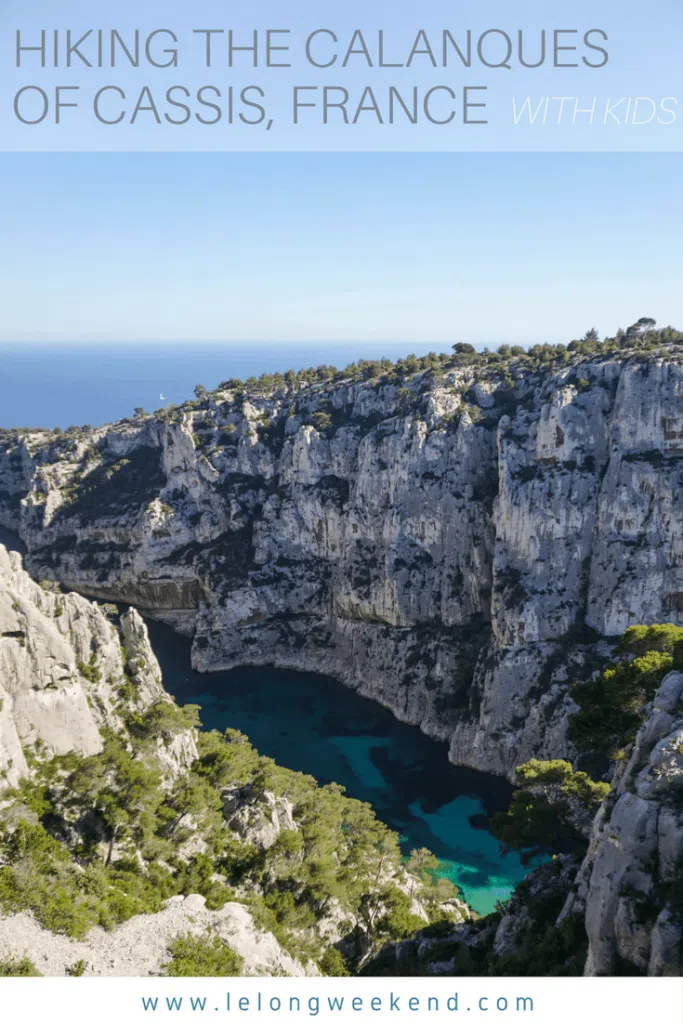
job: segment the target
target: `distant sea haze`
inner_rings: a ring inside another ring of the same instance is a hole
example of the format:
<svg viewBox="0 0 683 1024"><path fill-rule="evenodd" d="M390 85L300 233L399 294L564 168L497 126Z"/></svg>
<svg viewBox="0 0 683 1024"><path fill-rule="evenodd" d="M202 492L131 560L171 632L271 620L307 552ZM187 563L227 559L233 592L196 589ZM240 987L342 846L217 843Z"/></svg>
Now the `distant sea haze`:
<svg viewBox="0 0 683 1024"><path fill-rule="evenodd" d="M401 358L412 352L421 356L431 351L449 351L446 343L382 342L260 343L108 343L0 343L0 427L41 427L96 426L132 415L137 406L151 412L169 403L178 404L193 396L193 388L199 383L210 389L232 377L244 379L259 374L327 364L341 368L359 359Z"/></svg>

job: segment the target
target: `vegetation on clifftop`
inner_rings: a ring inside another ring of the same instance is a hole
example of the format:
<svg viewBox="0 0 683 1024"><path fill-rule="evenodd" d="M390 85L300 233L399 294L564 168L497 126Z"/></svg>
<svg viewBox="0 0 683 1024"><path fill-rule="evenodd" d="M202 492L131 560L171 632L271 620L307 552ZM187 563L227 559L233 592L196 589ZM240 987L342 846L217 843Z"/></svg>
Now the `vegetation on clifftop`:
<svg viewBox="0 0 683 1024"><path fill-rule="evenodd" d="M601 340L595 328L588 329L582 338L574 339L567 344L536 344L526 348L520 345L501 344L496 349L478 348L462 341L453 345L452 352L431 352L424 356L412 354L394 361L384 358L377 360L361 359L342 368L322 363L315 367L262 374L242 379L231 377L222 382L212 392L199 383L194 389L195 398L177 406L167 405L150 413L141 408L134 409L134 417L122 422L142 423L152 415L160 421L178 421L186 411L205 408L222 393L229 392L238 403L251 399L275 397L289 398L320 387L365 382L397 385L409 397L411 393L404 385L419 376L422 387L429 387L441 382L449 371L466 368L479 378L492 378L511 390L517 381L541 372L553 372L587 361L599 361L620 356L647 359L661 355L677 359L679 349L683 357L683 332L671 326L657 328L655 319L642 316L637 322ZM0 428L0 445L10 445L25 433L52 435L64 457L75 454L79 445L89 441L94 429L88 424L65 428ZM260 439L271 442L279 436L281 425L268 419L259 426ZM334 423L328 411L318 410L316 428L325 431ZM91 498L91 488L75 496L84 509ZM126 471L116 482L117 488L126 483L135 470L124 467ZM83 458L86 463L97 458L96 448L90 448ZM117 471L117 466L104 466L103 472ZM234 443L235 439L225 438L225 443ZM588 381L579 380L579 384L589 385Z"/></svg>

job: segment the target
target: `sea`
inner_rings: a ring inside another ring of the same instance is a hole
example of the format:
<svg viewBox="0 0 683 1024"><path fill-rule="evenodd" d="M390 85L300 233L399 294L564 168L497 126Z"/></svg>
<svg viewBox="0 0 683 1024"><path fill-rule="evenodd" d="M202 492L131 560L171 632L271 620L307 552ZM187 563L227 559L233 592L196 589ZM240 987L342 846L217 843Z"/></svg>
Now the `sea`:
<svg viewBox="0 0 683 1024"><path fill-rule="evenodd" d="M405 342L238 343L158 342L137 344L129 341L116 344L110 342L48 343L0 343L0 427L41 427L96 426L132 415L137 406L151 412L165 405L181 403L192 396L197 383L209 389L230 378L244 379L267 372L297 370L325 364L342 368L359 359L401 358L409 354L424 355L431 351L449 351L449 345Z"/></svg>

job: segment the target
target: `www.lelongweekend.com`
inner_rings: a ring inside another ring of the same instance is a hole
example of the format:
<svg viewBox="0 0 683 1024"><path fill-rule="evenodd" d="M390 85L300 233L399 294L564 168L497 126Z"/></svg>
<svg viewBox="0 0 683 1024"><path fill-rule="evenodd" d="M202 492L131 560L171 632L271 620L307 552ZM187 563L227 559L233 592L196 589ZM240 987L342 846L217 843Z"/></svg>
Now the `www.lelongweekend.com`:
<svg viewBox="0 0 683 1024"><path fill-rule="evenodd" d="M450 1014L459 1012L530 1013L534 1011L534 1002L531 996L502 994L498 996L487 994L463 1000L456 991L447 997L428 996L410 996L403 994L387 993L380 995L358 996L331 995L327 996L304 996L288 995L284 997L257 992L251 995L234 995L227 990L220 1005L208 996L192 996L150 995L141 997L142 1007L147 1013L223 1011L237 1016L256 1013L270 1015L315 1017L320 1014L367 1013L437 1013Z"/></svg>

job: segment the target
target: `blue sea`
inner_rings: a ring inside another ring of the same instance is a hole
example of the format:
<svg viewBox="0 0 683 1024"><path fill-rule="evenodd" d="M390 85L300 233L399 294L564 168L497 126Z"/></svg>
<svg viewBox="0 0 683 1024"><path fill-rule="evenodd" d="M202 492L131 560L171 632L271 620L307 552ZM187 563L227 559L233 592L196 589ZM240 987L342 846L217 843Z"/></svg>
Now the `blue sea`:
<svg viewBox="0 0 683 1024"><path fill-rule="evenodd" d="M99 342L73 344L23 343L0 343L0 427L41 427L96 426L132 415L137 406L151 412L168 403L177 404L193 396L193 388L199 383L210 389L232 377L243 379L263 373L306 368L324 363L341 368L359 359L399 358L413 352L421 356L430 351L448 350L448 345L402 342L308 343L131 343L116 344Z"/></svg>

